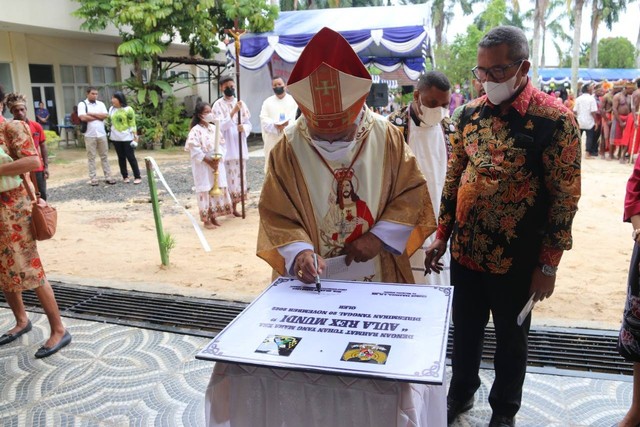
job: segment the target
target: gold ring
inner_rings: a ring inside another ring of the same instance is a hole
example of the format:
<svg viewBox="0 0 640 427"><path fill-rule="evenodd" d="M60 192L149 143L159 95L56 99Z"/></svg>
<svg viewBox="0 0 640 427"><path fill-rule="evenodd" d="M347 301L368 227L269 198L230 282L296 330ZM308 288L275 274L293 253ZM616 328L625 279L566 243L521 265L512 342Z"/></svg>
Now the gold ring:
<svg viewBox="0 0 640 427"><path fill-rule="evenodd" d="M303 277L303 273L302 270L298 270L297 275L299 275L297 276L301 278Z"/></svg>

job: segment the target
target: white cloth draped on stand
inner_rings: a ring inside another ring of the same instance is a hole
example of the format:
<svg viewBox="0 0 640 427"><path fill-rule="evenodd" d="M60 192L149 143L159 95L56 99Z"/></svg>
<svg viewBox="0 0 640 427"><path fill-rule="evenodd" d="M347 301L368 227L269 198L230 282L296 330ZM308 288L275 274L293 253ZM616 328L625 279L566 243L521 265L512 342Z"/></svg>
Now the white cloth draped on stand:
<svg viewBox="0 0 640 427"><path fill-rule="evenodd" d="M400 382L311 373L230 363L217 362L206 392L205 406L206 426L211 427L349 427L365 425L392 427L446 427L446 387Z"/></svg>

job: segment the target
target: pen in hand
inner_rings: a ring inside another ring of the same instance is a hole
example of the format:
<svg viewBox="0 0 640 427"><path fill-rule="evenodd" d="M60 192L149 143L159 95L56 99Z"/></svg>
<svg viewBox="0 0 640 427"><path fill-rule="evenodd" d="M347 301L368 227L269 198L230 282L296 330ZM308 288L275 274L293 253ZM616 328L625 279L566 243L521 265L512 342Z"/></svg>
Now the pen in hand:
<svg viewBox="0 0 640 427"><path fill-rule="evenodd" d="M321 291L321 287L320 276L318 270L318 264L317 255L315 252L313 255L315 271L316 271L315 281L316 287L317 292L320 293Z"/></svg>

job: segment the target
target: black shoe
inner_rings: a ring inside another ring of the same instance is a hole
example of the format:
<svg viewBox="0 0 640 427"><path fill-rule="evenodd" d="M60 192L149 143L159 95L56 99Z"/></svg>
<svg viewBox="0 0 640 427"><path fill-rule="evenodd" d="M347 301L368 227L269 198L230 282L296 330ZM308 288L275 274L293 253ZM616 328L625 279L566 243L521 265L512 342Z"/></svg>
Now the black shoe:
<svg viewBox="0 0 640 427"><path fill-rule="evenodd" d="M489 427L515 427L515 417L513 417L501 415L492 414L491 421L490 419Z"/></svg>
<svg viewBox="0 0 640 427"><path fill-rule="evenodd" d="M29 319L27 326L26 326L21 330L13 334L3 334L0 338L0 345L8 344L8 343L12 342L24 334L32 330L32 324L30 320Z"/></svg>
<svg viewBox="0 0 640 427"><path fill-rule="evenodd" d="M470 410L474 404L474 397L472 396L468 401L462 402L455 400L451 398L447 397L447 421L450 425L460 414Z"/></svg>
<svg viewBox="0 0 640 427"><path fill-rule="evenodd" d="M54 354L67 345L71 342L72 338L67 329L65 333L59 342L54 347L49 348L42 346L35 354L35 358L44 358L50 356Z"/></svg>

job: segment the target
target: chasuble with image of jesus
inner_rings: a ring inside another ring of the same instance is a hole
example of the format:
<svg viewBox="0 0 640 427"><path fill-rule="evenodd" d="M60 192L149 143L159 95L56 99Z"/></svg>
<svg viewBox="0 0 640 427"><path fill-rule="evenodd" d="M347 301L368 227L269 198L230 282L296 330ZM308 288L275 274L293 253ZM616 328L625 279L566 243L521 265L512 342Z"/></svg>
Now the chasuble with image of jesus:
<svg viewBox="0 0 640 427"><path fill-rule="evenodd" d="M331 258L340 255L345 244L355 240L367 232L379 221L414 227L404 253L397 256L385 251L375 258L376 274L367 280L403 283L414 283L408 258L435 229L435 218L425 180L412 153L403 140L400 132L381 117L366 110L357 130L355 143L347 147L339 158L324 151L311 140L304 117L300 117L295 125L287 129L284 137L271 153L269 171L265 179L259 206L261 220L258 242L258 255L264 259L281 275L286 275L284 261L276 249L296 241L310 243L322 257Z"/></svg>

